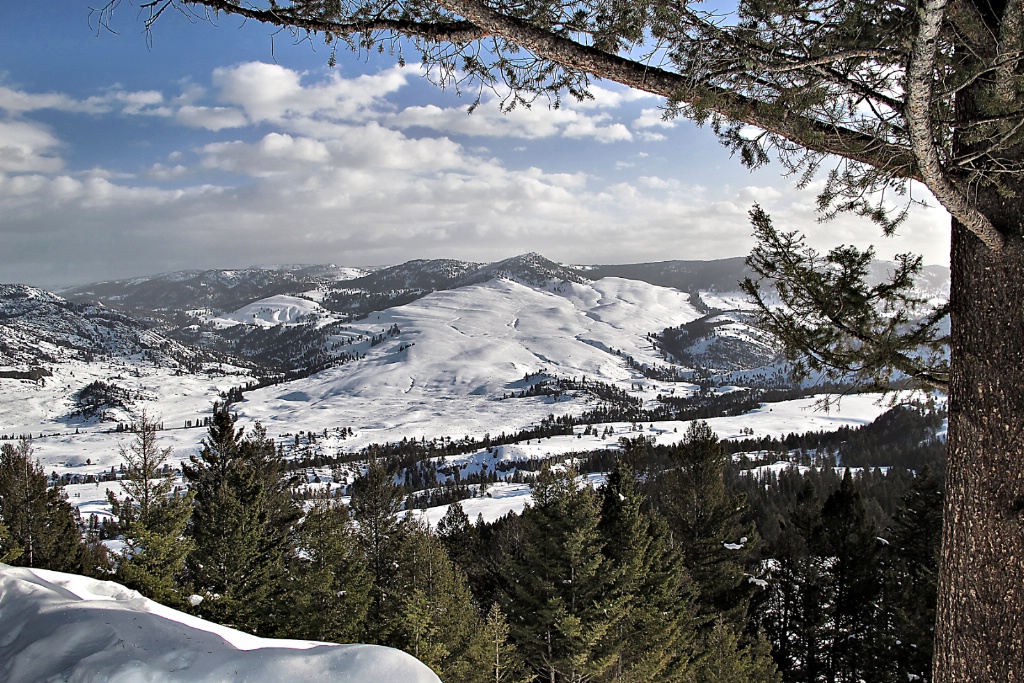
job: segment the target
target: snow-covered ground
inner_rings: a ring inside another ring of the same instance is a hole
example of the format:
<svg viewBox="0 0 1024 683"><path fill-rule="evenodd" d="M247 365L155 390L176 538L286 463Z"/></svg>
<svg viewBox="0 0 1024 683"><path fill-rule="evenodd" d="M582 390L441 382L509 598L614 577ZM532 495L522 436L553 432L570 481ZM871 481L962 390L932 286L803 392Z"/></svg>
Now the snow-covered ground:
<svg viewBox="0 0 1024 683"><path fill-rule="evenodd" d="M51 681L102 681L106 683L183 682L344 681L348 683L378 683L382 681L409 683L440 683L437 675L410 655L394 649L369 645L334 645L308 641L263 639L208 622L155 603L120 585L69 574L0 564L0 679L8 683L41 683Z"/></svg>
<svg viewBox="0 0 1024 683"><path fill-rule="evenodd" d="M336 320L341 320L343 316L334 316L315 301L300 297L285 295L277 295L251 303L230 313L208 317L207 321L219 327L225 327L244 324L262 327L271 327L281 324L295 324L315 317L319 319L320 324L327 324Z"/></svg>

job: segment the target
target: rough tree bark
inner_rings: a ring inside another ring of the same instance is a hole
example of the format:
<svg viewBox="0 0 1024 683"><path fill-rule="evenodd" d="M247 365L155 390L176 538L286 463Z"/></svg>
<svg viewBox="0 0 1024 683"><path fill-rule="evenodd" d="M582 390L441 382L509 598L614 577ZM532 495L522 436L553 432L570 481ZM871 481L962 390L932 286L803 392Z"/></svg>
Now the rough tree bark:
<svg viewBox="0 0 1024 683"><path fill-rule="evenodd" d="M953 230L951 303L952 347L948 442L948 462L933 678L937 683L990 682L1015 682L1024 680L1024 418L1024 292L1024 239L1009 239L998 258L972 234L956 223Z"/></svg>

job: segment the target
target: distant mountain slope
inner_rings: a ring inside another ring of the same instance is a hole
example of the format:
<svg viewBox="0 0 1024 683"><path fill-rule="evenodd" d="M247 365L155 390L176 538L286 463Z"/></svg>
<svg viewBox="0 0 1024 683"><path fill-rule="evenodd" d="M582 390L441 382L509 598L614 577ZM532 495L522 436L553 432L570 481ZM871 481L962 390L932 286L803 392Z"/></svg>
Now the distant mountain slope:
<svg viewBox="0 0 1024 683"><path fill-rule="evenodd" d="M62 295L73 301L98 301L119 310L138 312L178 312L200 309L231 310L260 299L279 294L295 294L354 276L361 275L365 271L327 266L279 266L279 267L190 271L183 271L149 277L96 283L63 291Z"/></svg>
<svg viewBox="0 0 1024 683"><path fill-rule="evenodd" d="M745 256L724 259L705 261L693 261L677 260L648 263L613 265L599 265L583 266L579 269L588 277L595 279L612 276L637 280L665 287L670 287L688 292L697 291L737 291L739 282L745 277L752 276L752 272L745 266Z"/></svg>
<svg viewBox="0 0 1024 683"><path fill-rule="evenodd" d="M144 354L152 361L172 367L197 361L203 354L151 331L127 315L93 304L71 302L54 294L23 285L0 285L0 366L26 370L32 366L42 366L74 360L87 360L100 355L125 356Z"/></svg>
<svg viewBox="0 0 1024 683"><path fill-rule="evenodd" d="M360 358L286 384L247 392L244 401L236 406L241 416L263 420L273 432L285 421L308 421L312 428L358 424L361 416L368 428L399 422L429 434L470 424L485 430L514 431L548 414L580 409L580 401L565 396L559 404L507 398L528 388L542 377L580 378L614 385L624 390L647 381L635 365L666 363L646 335L666 327L680 325L700 317L684 293L635 281L610 278L594 282L563 282L549 288L532 287L507 278L431 293L412 303L382 311L346 326L330 343L360 340L347 348L360 354ZM650 400L658 393L651 381Z"/></svg>
<svg viewBox="0 0 1024 683"><path fill-rule="evenodd" d="M570 282L581 283L588 280L579 271L553 262L536 253L528 253L490 264L484 264L443 259L437 260L413 260L400 265L380 269L364 277L347 282L335 290L327 292L321 300L325 308L359 318L373 312L410 303L432 292L448 290L496 279L509 279L526 285L542 287L551 282Z"/></svg>

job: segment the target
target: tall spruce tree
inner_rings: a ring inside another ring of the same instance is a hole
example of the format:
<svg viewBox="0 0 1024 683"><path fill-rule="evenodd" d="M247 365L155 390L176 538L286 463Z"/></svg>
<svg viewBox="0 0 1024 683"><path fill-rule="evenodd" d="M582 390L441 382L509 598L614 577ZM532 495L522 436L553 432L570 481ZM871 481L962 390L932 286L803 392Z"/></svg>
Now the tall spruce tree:
<svg viewBox="0 0 1024 683"><path fill-rule="evenodd" d="M532 672L548 683L578 683L605 675L615 658L601 650L621 615L621 600L611 595L611 579L598 526L600 519L599 500L593 490L580 484L572 467L556 470L546 463L533 484L533 503L522 515L522 544L518 555L507 558L503 569L506 589L502 602L514 639Z"/></svg>
<svg viewBox="0 0 1024 683"><path fill-rule="evenodd" d="M404 649L432 668L442 679L451 683L471 683L479 672L472 669L471 643L480 625L481 617L471 595L465 573L448 556L438 537L422 522L408 515L402 522L393 579L395 611L389 613L388 639L385 644Z"/></svg>
<svg viewBox="0 0 1024 683"><path fill-rule="evenodd" d="M827 678L832 681L855 683L876 666L873 659L872 639L882 591L882 576L877 530L867 521L862 498L848 468L839 489L829 496L822 509L822 529L816 553L827 560L827 576L830 586L829 627L825 641L820 644L828 654Z"/></svg>
<svg viewBox="0 0 1024 683"><path fill-rule="evenodd" d="M77 573L93 570L83 566L83 551L77 511L68 503L62 489L58 487L48 488L45 472L33 459L31 442L22 438L16 445L5 443L0 447L0 523L6 525L10 540L9 559L17 565Z"/></svg>
<svg viewBox="0 0 1024 683"><path fill-rule="evenodd" d="M895 637L899 642L894 659L901 679L909 681L913 675L925 681L932 680L932 666L939 557L942 531L943 488L941 479L927 466L915 475L913 484L903 497L903 504L894 519L890 531L892 562L888 579L888 592L892 605Z"/></svg>
<svg viewBox="0 0 1024 683"><path fill-rule="evenodd" d="M186 561L187 577L192 587L203 599L197 609L200 615L215 621L262 635L275 635L286 606L282 603L286 563L293 553L292 525L299 514L295 504L283 495L287 488L283 464L273 444L258 427L251 436L245 437L226 407L216 405L201 452L182 468L194 494L193 514L188 533L195 546Z"/></svg>
<svg viewBox="0 0 1024 683"><path fill-rule="evenodd" d="M23 553L23 549L17 545L7 526L3 522L0 517L0 562L5 563L12 563Z"/></svg>
<svg viewBox="0 0 1024 683"><path fill-rule="evenodd" d="M510 628L499 604L495 601L481 622L467 652L466 669L470 675L463 679L463 683L528 683L534 678L525 674L525 665L516 646L510 639Z"/></svg>
<svg viewBox="0 0 1024 683"><path fill-rule="evenodd" d="M812 480L805 478L793 508L782 522L783 527L777 541L768 548L767 598L760 612L760 623L772 645L774 658L786 683L799 683L821 680L826 670L825 644L828 619L827 608L830 596L827 578L827 561L817 554L822 527L821 509L822 505Z"/></svg>
<svg viewBox="0 0 1024 683"><path fill-rule="evenodd" d="M365 555L359 543L357 530L346 506L337 498L323 498L315 501L298 526L296 542L298 551L292 559L288 601L289 637L340 643L362 642L365 638L366 616L370 603L371 580Z"/></svg>
<svg viewBox="0 0 1024 683"><path fill-rule="evenodd" d="M357 524L360 543L367 560L368 567L372 581L371 600L367 616L367 632L371 642L380 643L389 642L390 630L395 623L391 616L399 609L395 573L401 541L401 521L397 516L403 505L402 492L380 458L371 458L366 472L355 480L352 486L351 511Z"/></svg>
<svg viewBox="0 0 1024 683"><path fill-rule="evenodd" d="M117 560L117 578L124 584L163 604L184 606L184 598L180 586L185 558L192 548L192 542L184 536L191 513L191 493L175 494L172 474L164 469L172 453L171 447L161 449L157 444L157 422L143 412L139 422L132 425L132 436L128 444L120 443L118 447L123 466L123 474L120 480L123 497L118 496L108 489L108 499L125 543L125 549Z"/></svg>
<svg viewBox="0 0 1024 683"><path fill-rule="evenodd" d="M609 629L601 649L603 656L611 659L608 669L598 680L626 683L653 681L690 681L694 673L690 663L695 646L693 632L696 621L691 593L692 586L678 555L669 545L667 524L655 513L647 510L634 473L628 465L618 464L609 475L601 491L601 514L600 529L606 561L604 569L610 580L607 599L621 615Z"/></svg>
<svg viewBox="0 0 1024 683"><path fill-rule="evenodd" d="M683 562L696 585L698 611L709 617L723 615L737 628L741 628L745 621L750 588L746 578L746 568L751 562L755 534L752 525L742 523L743 501L730 494L725 486L725 472L728 456L715 434L705 421L695 421L690 424L682 440L671 454L670 470L666 472L661 504Z"/></svg>

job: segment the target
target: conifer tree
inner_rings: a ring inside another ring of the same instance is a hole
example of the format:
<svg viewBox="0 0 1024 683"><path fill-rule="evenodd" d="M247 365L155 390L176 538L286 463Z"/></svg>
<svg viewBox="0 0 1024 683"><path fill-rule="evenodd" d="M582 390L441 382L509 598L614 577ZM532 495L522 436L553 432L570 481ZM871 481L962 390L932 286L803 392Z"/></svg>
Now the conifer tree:
<svg viewBox="0 0 1024 683"><path fill-rule="evenodd" d="M888 580L896 637L900 644L894 658L902 680L909 680L912 675L924 680L931 680L939 555L942 530L943 488L939 476L926 466L915 477L913 484L903 497L903 504L893 521L891 541L893 564Z"/></svg>
<svg viewBox="0 0 1024 683"><path fill-rule="evenodd" d="M546 464L535 480L533 490L534 504L523 512L523 539L519 555L509 559L504 569L507 590L503 602L515 640L532 671L548 683L576 683L602 675L612 663L613 657L602 656L601 647L620 615L609 592L610 584L599 529L599 499L589 487L579 486L574 468L556 471Z"/></svg>
<svg viewBox="0 0 1024 683"><path fill-rule="evenodd" d="M12 548L8 551L9 559L17 565L77 573L83 572L83 551L77 511L68 503L62 489L58 487L48 488L45 472L32 458L31 441L21 439L16 446L6 442L0 448L0 523L7 526Z"/></svg>
<svg viewBox="0 0 1024 683"><path fill-rule="evenodd" d="M525 665L515 645L510 639L510 630L507 620L498 603L494 601L486 616L481 622L467 652L467 671L473 675L465 681L475 683L526 683L534 678L525 676Z"/></svg>
<svg viewBox="0 0 1024 683"><path fill-rule="evenodd" d="M298 515L295 504L283 495L287 488L282 460L261 428L254 429L253 435L243 438L243 430L235 427L236 418L224 407L216 406L202 450L182 469L194 493L193 515L189 531L195 545L186 562L187 575L195 591L203 598L197 610L203 617L262 635L274 635L285 607L282 603L283 579L287 561L293 554L291 527Z"/></svg>
<svg viewBox="0 0 1024 683"><path fill-rule="evenodd" d="M729 494L725 484L725 472L728 456L714 433L705 421L695 421L690 424L682 440L672 454L671 470L665 474L666 481L662 497L662 506L683 562L696 585L698 611L706 616L723 614L739 629L745 623L749 588L746 578L746 568L750 563L755 534L752 526L741 522L744 506L743 501Z"/></svg>
<svg viewBox="0 0 1024 683"><path fill-rule="evenodd" d="M693 652L693 630L696 620L689 591L692 587L677 553L669 548L667 527L661 518L643 509L644 498L638 489L635 475L629 466L620 463L609 475L601 491L601 515L600 530L607 561L604 570L609 576L608 600L621 615L608 632L601 649L603 655L612 658L608 670L599 680L622 682L668 681L687 681L694 674L688 664Z"/></svg>
<svg viewBox="0 0 1024 683"><path fill-rule="evenodd" d="M3 522L0 518L0 563L13 563L23 552L22 548L17 545L7 526Z"/></svg>
<svg viewBox="0 0 1024 683"><path fill-rule="evenodd" d="M292 560L292 584L289 590L290 607L289 612L291 637L339 643L361 642L364 637L366 616L370 601L371 579L354 524L347 508L338 499L324 498L316 500L299 525L296 542L299 551Z"/></svg>
<svg viewBox="0 0 1024 683"><path fill-rule="evenodd" d="M780 683L782 679L770 654L770 647L764 639L756 638L750 645L743 645L741 638L723 618L715 619L710 630L703 638L703 648L704 654L696 665L696 675L691 679L696 683Z"/></svg>
<svg viewBox="0 0 1024 683"><path fill-rule="evenodd" d="M117 577L120 582L163 604L182 607L184 602L179 585L185 558L192 548L192 542L184 536L191 513L191 493L175 496L172 476L163 473L163 469L173 452L170 447L160 449L156 441L158 423L143 412L139 423L135 425L133 438L128 445L121 443L118 448L123 462L123 476L120 482L125 498L120 498L108 490L108 499L125 543L125 550L117 560Z"/></svg>
<svg viewBox="0 0 1024 683"><path fill-rule="evenodd" d="M387 629L390 635L385 644L404 649L432 668L442 679L451 683L470 682L474 674L469 665L471 660L470 645L479 626L480 616L471 594L465 574L448 556L438 538L423 523L406 516L401 525L394 579L398 610L388 615L392 622Z"/></svg>
<svg viewBox="0 0 1024 683"><path fill-rule="evenodd" d="M402 494L393 477L378 458L371 458L367 471L352 484L351 508L352 514L358 525L358 537L367 561L371 579L371 601L367 615L367 634L371 642L387 643L394 622L391 616L398 608L398 598L395 583L395 567L401 541L400 534L401 522L397 516L402 507Z"/></svg>
<svg viewBox="0 0 1024 683"><path fill-rule="evenodd" d="M830 680L856 682L873 666L871 642L877 615L882 583L877 532L867 520L862 499L848 468L839 489L827 499L822 509L822 530L817 551L822 558L828 558L827 573L831 593L830 628L824 644L829 656L828 676Z"/></svg>
<svg viewBox="0 0 1024 683"><path fill-rule="evenodd" d="M805 479L794 508L788 513L778 540L767 550L769 570L766 577L768 595L761 613L760 623L773 647L773 655L786 683L798 683L820 680L826 667L823 649L827 619L826 609L829 593L826 577L826 561L817 555L822 524L821 515L822 505L811 479Z"/></svg>

